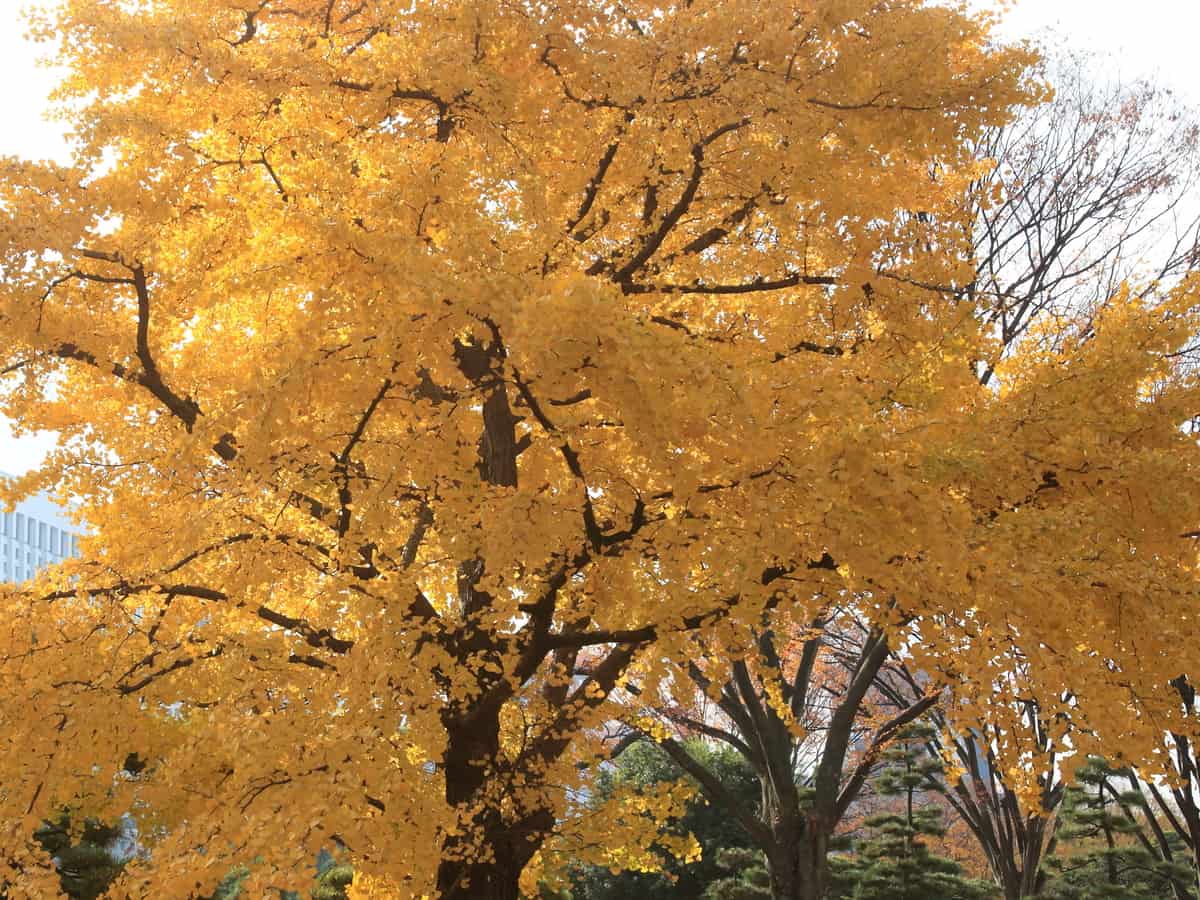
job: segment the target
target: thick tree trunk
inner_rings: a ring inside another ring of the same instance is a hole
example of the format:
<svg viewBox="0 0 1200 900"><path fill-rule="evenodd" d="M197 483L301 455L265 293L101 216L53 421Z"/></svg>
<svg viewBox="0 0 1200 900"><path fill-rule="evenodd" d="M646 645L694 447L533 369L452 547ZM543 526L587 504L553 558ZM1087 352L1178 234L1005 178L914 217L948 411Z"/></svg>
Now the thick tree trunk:
<svg viewBox="0 0 1200 900"><path fill-rule="evenodd" d="M801 851L797 873L797 881L794 895L795 900L824 900L829 885L828 834L815 834L801 845Z"/></svg>
<svg viewBox="0 0 1200 900"><path fill-rule="evenodd" d="M446 804L469 818L463 833L444 840L437 872L437 889L440 900L518 900L520 875L555 824L551 813L536 810L516 820L506 819L503 809L503 787L497 777L504 764L500 748L500 713L513 691L493 675L482 669L475 673L476 692L471 700L450 705L441 716L448 740L443 765ZM494 328L491 343L455 343L455 356L461 372L484 395L477 467L483 484L514 487L517 483L517 446L515 423L500 370L505 351ZM478 587L487 565L483 559L468 559L460 563L458 591L463 623L451 646L459 661L500 655L500 648L491 634L475 629L471 619L491 606L493 598Z"/></svg>
<svg viewBox="0 0 1200 900"><path fill-rule="evenodd" d="M519 887L520 869L507 860L500 860L489 863L467 863L460 866L443 864L439 867L438 892L439 900L518 900L520 893Z"/></svg>
<svg viewBox="0 0 1200 900"><path fill-rule="evenodd" d="M798 872L794 862L784 860L777 864L768 863L769 885L773 900L800 900Z"/></svg>
<svg viewBox="0 0 1200 900"><path fill-rule="evenodd" d="M448 743L444 764L446 802L453 808L466 809L478 807L465 833L444 840L437 876L437 886L441 900L515 900L519 895L519 881L522 872L554 825L553 815L546 811L534 811L515 821L505 819L501 811L501 799L487 790L488 764L495 766L499 751L499 710L493 715L474 716L458 720L446 717Z"/></svg>
<svg viewBox="0 0 1200 900"><path fill-rule="evenodd" d="M774 846L767 849L766 858L770 889L773 900L798 900L801 896L798 892L800 879L799 866L800 854L794 837L789 841L789 835L780 833L780 829L776 829L773 836Z"/></svg>
<svg viewBox="0 0 1200 900"><path fill-rule="evenodd" d="M451 840L443 848L443 857L438 868L437 887L440 900L516 900L520 895L520 879L523 871L553 825L553 817L544 812L535 814L517 823L505 823L497 816L488 815L489 821L476 823L479 828L474 840L469 839L468 852L463 859Z"/></svg>
<svg viewBox="0 0 1200 900"><path fill-rule="evenodd" d="M812 827L815 823L809 819L790 824L778 824L773 830L773 845L765 853L772 897L776 900L823 900L829 888L829 835L823 830Z"/></svg>

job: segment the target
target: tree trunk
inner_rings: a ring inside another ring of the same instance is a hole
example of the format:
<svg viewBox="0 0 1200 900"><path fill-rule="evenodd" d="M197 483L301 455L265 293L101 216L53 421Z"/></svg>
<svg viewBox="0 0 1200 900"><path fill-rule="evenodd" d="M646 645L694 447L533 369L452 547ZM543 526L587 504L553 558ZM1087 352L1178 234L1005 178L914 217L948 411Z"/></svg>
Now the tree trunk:
<svg viewBox="0 0 1200 900"><path fill-rule="evenodd" d="M799 900L800 896L797 867L786 860L782 860L777 865L768 861L769 886L773 900Z"/></svg>
<svg viewBox="0 0 1200 900"><path fill-rule="evenodd" d="M1011 874L1015 877L1006 878L1001 882L1001 887L1005 900L1025 900L1035 896L1039 892L1029 885L1031 880L1023 870L1017 870Z"/></svg>
<svg viewBox="0 0 1200 900"><path fill-rule="evenodd" d="M517 900L520 895L520 877L533 855L540 846L545 835L553 826L553 817L544 812L534 814L516 823L505 823L497 816L488 816L491 821L475 823L482 828L477 840L469 841L469 851L464 859L457 859L452 841L445 842L437 876L438 897L442 900Z"/></svg>
<svg viewBox="0 0 1200 900"><path fill-rule="evenodd" d="M518 900L520 893L519 887L520 869L505 860L486 863L467 863L463 865L448 865L444 862L439 866L438 881L439 900Z"/></svg>
<svg viewBox="0 0 1200 900"><path fill-rule="evenodd" d="M824 900L829 884L829 835L822 830L810 829L807 834L807 839L801 843L797 870L798 876L795 896L796 900Z"/></svg>
<svg viewBox="0 0 1200 900"><path fill-rule="evenodd" d="M811 828L811 819L794 827L776 828L774 838L774 845L766 854L771 893L774 900L823 900L829 887L829 871L828 856L829 836L821 830Z"/></svg>
<svg viewBox="0 0 1200 900"><path fill-rule="evenodd" d="M443 764L446 804L466 817L462 833L444 839L437 872L437 889L440 900L518 900L520 875L555 825L552 813L538 809L516 818L505 815L502 753L500 749L500 714L514 691L492 672L482 668L475 673L475 689L470 700L450 704L441 717L448 741ZM454 354L461 372L484 396L477 466L482 484L513 487L518 483L516 417L512 414L500 368L506 352L491 322L492 339L489 343L455 341ZM490 633L476 628L471 619L490 607L494 599L478 586L487 566L484 559L467 559L460 564L458 589L463 623L449 647L459 661L501 656L501 647Z"/></svg>
<svg viewBox="0 0 1200 900"><path fill-rule="evenodd" d="M441 900L516 900L519 896L519 880L522 872L554 825L553 815L545 810L528 813L516 821L506 820L501 810L501 799L487 790L488 766L497 762L499 749L499 709L495 714L456 720L446 717L448 742L444 765L446 802L452 807L463 809L478 808L464 834L449 837L443 843L437 875L437 886Z"/></svg>
<svg viewBox="0 0 1200 900"><path fill-rule="evenodd" d="M1024 845L1017 864L1007 870L1001 884L1006 900L1025 900L1039 895L1045 885L1045 874L1042 868L1042 862L1053 853L1056 842L1055 834L1057 823L1043 817L1025 819L1024 834ZM1049 838L1045 835L1048 826L1052 829Z"/></svg>
<svg viewBox="0 0 1200 900"><path fill-rule="evenodd" d="M798 900L799 868L799 853L793 835L788 834L788 829L776 827L772 836L772 847L764 848L769 880L769 886L773 900Z"/></svg>
<svg viewBox="0 0 1200 900"><path fill-rule="evenodd" d="M826 830L817 827L817 819L796 807L793 815L781 814L770 823L769 846L760 841L760 847L767 860L770 894L774 900L823 900L829 887L829 836Z"/></svg>

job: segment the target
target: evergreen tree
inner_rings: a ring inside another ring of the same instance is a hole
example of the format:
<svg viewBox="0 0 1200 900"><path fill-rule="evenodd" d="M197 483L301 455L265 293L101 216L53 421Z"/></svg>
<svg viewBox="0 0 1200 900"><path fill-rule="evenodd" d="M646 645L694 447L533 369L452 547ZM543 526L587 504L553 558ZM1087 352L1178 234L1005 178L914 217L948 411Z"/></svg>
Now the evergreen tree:
<svg viewBox="0 0 1200 900"><path fill-rule="evenodd" d="M873 784L878 795L900 799L903 804L901 811L870 816L865 822L873 834L857 847L857 856L845 874L854 884L849 896L856 900L983 900L996 894L991 884L965 877L961 866L952 860L932 853L922 838L941 836L944 832L941 807L933 804L918 805L917 798L927 791L942 791L942 763L924 752L923 746L933 731L926 725L911 725L899 734L895 744L882 754L885 767Z"/></svg>
<svg viewBox="0 0 1200 900"><path fill-rule="evenodd" d="M318 872L316 885L311 892L311 900L346 900L347 896L346 889L352 882L354 874L353 866L337 860L324 849L318 856L317 866Z"/></svg>
<svg viewBox="0 0 1200 900"><path fill-rule="evenodd" d="M1061 814L1064 825L1059 836L1077 846L1078 852L1050 859L1046 867L1051 876L1045 896L1054 900L1159 900L1163 898L1194 898L1195 873L1187 864L1176 859L1167 859L1147 837L1137 811L1144 807L1146 801L1140 792L1128 789L1128 771L1111 767L1104 759L1093 757L1076 774L1076 783L1067 789Z"/></svg>
<svg viewBox="0 0 1200 900"><path fill-rule="evenodd" d="M350 865L338 861L329 851L323 850L318 853L316 863L317 873L315 886L308 893L309 900L347 900L346 888L350 885L353 879L354 871ZM250 874L250 869L246 866L240 866L230 871L206 900L246 900L242 890L243 883ZM301 894L294 891L283 891L280 900L301 900Z"/></svg>
<svg viewBox="0 0 1200 900"><path fill-rule="evenodd" d="M72 900L96 900L120 874L126 861L113 852L113 843L123 836L128 827L123 820L111 825L91 819L86 819L80 833L73 832L70 811L64 810L55 820L46 822L34 832L34 838L54 858L63 892Z"/></svg>
<svg viewBox="0 0 1200 900"><path fill-rule="evenodd" d="M635 897L641 900L698 900L713 883L722 880L727 871L720 866L721 852L728 849L743 850L757 856L745 831L722 810L710 804L698 793L688 805L687 812L675 827L681 833L690 832L702 846L701 860L690 864L675 864L668 869L670 876L632 872L613 873L599 866L581 866L572 873L571 896L576 900L624 900ZM631 783L643 787L687 777L657 745L645 741L636 743L618 757L614 766L599 775L596 801L602 801L622 783ZM743 758L727 748L697 741L688 745L721 779L724 785L750 808L758 804L759 788L755 775Z"/></svg>
<svg viewBox="0 0 1200 900"><path fill-rule="evenodd" d="M716 853L715 866L731 874L710 884L702 895L703 900L763 900L771 897L770 878L761 855L758 851L744 848L724 848Z"/></svg>
<svg viewBox="0 0 1200 900"><path fill-rule="evenodd" d="M238 866L229 872L217 886L213 894L208 898L202 898L202 900L238 900L241 895L242 884L250 874L249 868L245 866Z"/></svg>

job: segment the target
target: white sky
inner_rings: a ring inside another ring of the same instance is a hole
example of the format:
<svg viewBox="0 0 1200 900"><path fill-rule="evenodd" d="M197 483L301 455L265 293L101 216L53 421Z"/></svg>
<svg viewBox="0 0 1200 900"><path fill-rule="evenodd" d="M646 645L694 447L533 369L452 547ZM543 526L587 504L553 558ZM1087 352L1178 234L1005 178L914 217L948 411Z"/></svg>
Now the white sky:
<svg viewBox="0 0 1200 900"><path fill-rule="evenodd" d="M1052 28L1066 45L1111 54L1123 77L1150 77L1171 87L1190 103L1200 106L1200 60L1196 44L1200 36L1200 0L1017 0L1007 15L1002 33L1010 38L1030 35ZM973 0L976 7L996 6L986 0Z"/></svg>
<svg viewBox="0 0 1200 900"><path fill-rule="evenodd" d="M1052 27L1069 46L1111 53L1123 77L1147 76L1170 85L1181 97L1200 107L1200 0L1019 0L1009 10L1002 34L1014 38L1035 34ZM67 161L67 145L60 127L43 119L46 97L55 79L54 72L35 64L41 49L24 40L25 26L20 15L23 8L52 4L22 0L0 0L0 80L7 88L0 96L0 155ZM4 420L0 418L0 470L18 474L35 467L54 442L50 434L14 437ZM974 0L977 7L996 5L990 0Z"/></svg>

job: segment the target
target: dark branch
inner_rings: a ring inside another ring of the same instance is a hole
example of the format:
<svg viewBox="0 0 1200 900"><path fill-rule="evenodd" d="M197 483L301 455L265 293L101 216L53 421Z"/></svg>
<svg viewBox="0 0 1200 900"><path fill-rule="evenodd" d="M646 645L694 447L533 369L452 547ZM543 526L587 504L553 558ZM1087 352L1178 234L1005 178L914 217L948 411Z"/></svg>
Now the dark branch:
<svg viewBox="0 0 1200 900"><path fill-rule="evenodd" d="M624 293L629 294L659 293L664 294L743 294L774 291L805 285L837 286L840 282L836 277L823 275L815 276L793 273L776 279L756 278L748 282L732 284L707 284L699 282L691 284L639 284L629 281L623 282L621 286Z"/></svg>

